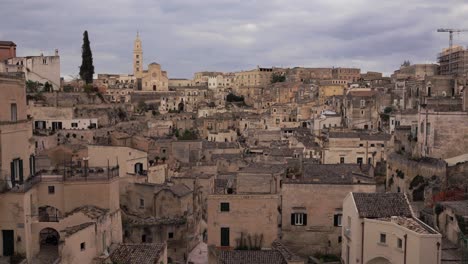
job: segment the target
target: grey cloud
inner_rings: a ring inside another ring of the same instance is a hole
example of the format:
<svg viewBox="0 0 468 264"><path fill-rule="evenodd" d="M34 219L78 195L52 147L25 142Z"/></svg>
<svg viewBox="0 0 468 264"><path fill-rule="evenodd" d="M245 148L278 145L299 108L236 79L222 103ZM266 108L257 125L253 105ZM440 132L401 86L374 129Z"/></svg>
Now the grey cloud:
<svg viewBox="0 0 468 264"><path fill-rule="evenodd" d="M436 53L448 45L448 35L434 32L439 27L468 27L464 15L468 9L468 5L462 0L441 1L437 0L387 1L357 0L292 0L288 1L274 0L267 1L253 0L142 0L138 1L124 0L103 1L89 0L78 1L34 0L25 1L3 0L0 15L3 19L1 38L16 41L19 55L34 55L27 52L42 51L50 53L57 47L62 57L62 75L77 74L80 61L82 33L85 29L89 31L96 69L98 73L108 72L127 73L131 71L133 42L137 29L142 33L145 65L156 60L168 71L170 77L191 77L194 71L209 70L232 71L251 68L257 65L268 66L352 66L389 73L396 69L403 60L408 59L414 62L434 62ZM468 34L456 36L456 42L466 45Z"/></svg>

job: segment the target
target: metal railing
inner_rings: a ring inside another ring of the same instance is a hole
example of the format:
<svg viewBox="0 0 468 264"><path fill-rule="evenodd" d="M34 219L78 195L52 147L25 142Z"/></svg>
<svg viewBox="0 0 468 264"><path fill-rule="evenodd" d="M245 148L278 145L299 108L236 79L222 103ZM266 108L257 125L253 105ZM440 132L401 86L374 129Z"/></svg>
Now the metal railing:
<svg viewBox="0 0 468 264"><path fill-rule="evenodd" d="M0 193L11 192L17 192L19 193L28 191L38 183L44 181L97 181L110 180L119 176L119 166L113 167L88 167L78 168L68 167L64 169L41 170L39 172L23 181L12 181L10 175L7 173L0 173Z"/></svg>

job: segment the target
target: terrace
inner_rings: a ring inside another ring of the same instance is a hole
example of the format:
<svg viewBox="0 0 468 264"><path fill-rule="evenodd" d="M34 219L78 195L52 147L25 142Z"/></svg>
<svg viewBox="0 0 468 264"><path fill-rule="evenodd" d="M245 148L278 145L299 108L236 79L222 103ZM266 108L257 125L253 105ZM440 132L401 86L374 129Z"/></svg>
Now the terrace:
<svg viewBox="0 0 468 264"><path fill-rule="evenodd" d="M49 181L74 182L81 181L107 181L117 177L119 177L119 166L111 167L78 167L70 166L60 169L42 170L22 182L13 185L9 173L4 170L0 171L0 193L13 192L20 193L29 191L33 187L40 182Z"/></svg>

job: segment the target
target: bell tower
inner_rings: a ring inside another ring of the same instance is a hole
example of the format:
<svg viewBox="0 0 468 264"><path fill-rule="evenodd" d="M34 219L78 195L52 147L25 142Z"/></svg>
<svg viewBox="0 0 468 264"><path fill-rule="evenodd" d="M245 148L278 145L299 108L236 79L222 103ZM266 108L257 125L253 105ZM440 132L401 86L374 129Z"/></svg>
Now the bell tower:
<svg viewBox="0 0 468 264"><path fill-rule="evenodd" d="M133 59L133 73L136 78L142 78L143 66L143 58L142 43L139 36L139 32L137 32L137 34L136 38L134 42Z"/></svg>

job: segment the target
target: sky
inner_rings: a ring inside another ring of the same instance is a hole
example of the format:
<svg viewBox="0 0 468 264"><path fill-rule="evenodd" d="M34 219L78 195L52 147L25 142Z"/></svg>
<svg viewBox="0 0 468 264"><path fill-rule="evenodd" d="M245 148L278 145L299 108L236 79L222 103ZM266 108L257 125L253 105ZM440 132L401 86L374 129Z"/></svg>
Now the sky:
<svg viewBox="0 0 468 264"><path fill-rule="evenodd" d="M144 64L159 62L171 78L191 78L196 71L220 71L227 72L253 69L258 65L262 67L359 67L363 71L378 71L388 75L398 68L405 59L415 63L436 63L437 53L448 46L449 33L436 33L437 28L451 28L468 29L468 1L464 0L267 0L62 0L2 0L0 15L2 22L0 30L0 40L10 40L17 43L17 56L48 55L58 48L61 59L61 76L69 78L78 74L81 57L83 31L88 30L96 73L132 73L132 61L133 43L138 30L142 41ZM468 32L454 35L454 44L468 46Z"/></svg>

